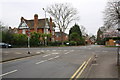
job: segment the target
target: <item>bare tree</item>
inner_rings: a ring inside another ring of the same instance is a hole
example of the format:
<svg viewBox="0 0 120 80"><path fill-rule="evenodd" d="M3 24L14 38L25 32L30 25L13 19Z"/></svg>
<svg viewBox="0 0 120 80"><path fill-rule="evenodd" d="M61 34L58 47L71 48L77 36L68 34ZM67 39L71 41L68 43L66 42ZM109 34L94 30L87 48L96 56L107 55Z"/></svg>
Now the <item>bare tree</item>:
<svg viewBox="0 0 120 80"><path fill-rule="evenodd" d="M104 14L105 12L104 17L104 25L108 27L108 28L112 27L117 24L119 23L120 19L120 0L110 0L108 1Z"/></svg>
<svg viewBox="0 0 120 80"><path fill-rule="evenodd" d="M85 27L81 25L80 28L83 36L84 34L84 37L87 33L86 28Z"/></svg>
<svg viewBox="0 0 120 80"><path fill-rule="evenodd" d="M0 31L4 31L8 30L8 26L4 25L4 23L0 21Z"/></svg>
<svg viewBox="0 0 120 80"><path fill-rule="evenodd" d="M75 20L76 20L80 19L76 16L77 14L77 10L69 5L70 4L65 3L67 4L60 3L56 3L58 4L54 4L50 6L47 8L47 12L54 18L54 22L56 23L56 27L58 27L60 31L61 35L61 41L63 45L63 38L65 30L68 28L69 24Z"/></svg>

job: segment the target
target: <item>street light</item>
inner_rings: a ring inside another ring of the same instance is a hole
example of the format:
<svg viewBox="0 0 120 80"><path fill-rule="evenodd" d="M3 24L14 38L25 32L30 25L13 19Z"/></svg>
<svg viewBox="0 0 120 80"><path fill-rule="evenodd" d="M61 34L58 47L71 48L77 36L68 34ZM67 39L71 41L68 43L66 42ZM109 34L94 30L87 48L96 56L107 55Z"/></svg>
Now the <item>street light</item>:
<svg viewBox="0 0 120 80"><path fill-rule="evenodd" d="M28 27L28 54L30 54L30 29Z"/></svg>
<svg viewBox="0 0 120 80"><path fill-rule="evenodd" d="M45 34L48 32L46 30L47 26L46 15L46 11L43 7L43 9L45 13L45 22L44 33ZM45 46L47 46L47 37L45 36Z"/></svg>

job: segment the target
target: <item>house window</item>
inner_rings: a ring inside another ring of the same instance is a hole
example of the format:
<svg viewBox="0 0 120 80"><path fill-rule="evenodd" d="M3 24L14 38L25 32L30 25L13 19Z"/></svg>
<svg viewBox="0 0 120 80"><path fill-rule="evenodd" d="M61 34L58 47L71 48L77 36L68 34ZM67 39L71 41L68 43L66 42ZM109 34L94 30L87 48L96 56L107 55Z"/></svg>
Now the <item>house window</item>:
<svg viewBox="0 0 120 80"><path fill-rule="evenodd" d="M26 34L26 32L23 28L22 33L22 34Z"/></svg>

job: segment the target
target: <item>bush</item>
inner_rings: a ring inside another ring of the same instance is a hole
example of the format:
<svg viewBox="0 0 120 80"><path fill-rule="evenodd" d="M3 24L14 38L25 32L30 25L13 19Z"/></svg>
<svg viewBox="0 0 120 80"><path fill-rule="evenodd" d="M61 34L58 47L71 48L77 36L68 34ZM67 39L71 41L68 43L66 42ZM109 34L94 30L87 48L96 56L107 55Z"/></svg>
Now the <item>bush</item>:
<svg viewBox="0 0 120 80"><path fill-rule="evenodd" d="M77 42L75 41L69 41L69 46L73 46L77 45Z"/></svg>
<svg viewBox="0 0 120 80"><path fill-rule="evenodd" d="M24 34L14 34L12 40L12 44L17 47L18 45L18 47L23 46L27 47L27 36Z"/></svg>
<svg viewBox="0 0 120 80"><path fill-rule="evenodd" d="M57 41L53 42L48 42L48 46L60 46L62 43L63 42Z"/></svg>
<svg viewBox="0 0 120 80"><path fill-rule="evenodd" d="M85 45L85 39L81 37L79 41L77 41L77 45Z"/></svg>

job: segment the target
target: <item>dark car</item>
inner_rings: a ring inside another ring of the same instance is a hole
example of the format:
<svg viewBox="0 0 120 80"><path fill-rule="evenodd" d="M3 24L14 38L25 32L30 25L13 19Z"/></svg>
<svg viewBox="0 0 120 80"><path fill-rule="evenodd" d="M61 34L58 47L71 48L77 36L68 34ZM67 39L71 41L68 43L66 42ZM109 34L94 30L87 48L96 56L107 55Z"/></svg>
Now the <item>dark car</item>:
<svg viewBox="0 0 120 80"><path fill-rule="evenodd" d="M12 45L5 43L0 43L0 48L12 48Z"/></svg>

